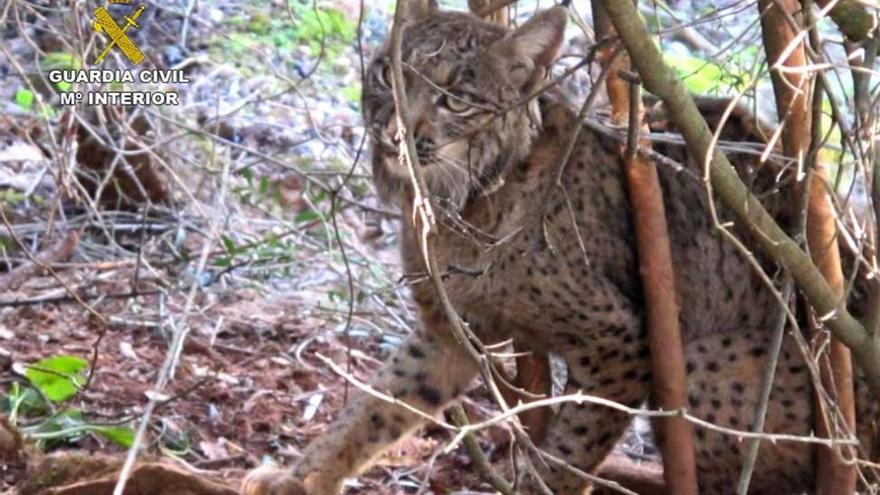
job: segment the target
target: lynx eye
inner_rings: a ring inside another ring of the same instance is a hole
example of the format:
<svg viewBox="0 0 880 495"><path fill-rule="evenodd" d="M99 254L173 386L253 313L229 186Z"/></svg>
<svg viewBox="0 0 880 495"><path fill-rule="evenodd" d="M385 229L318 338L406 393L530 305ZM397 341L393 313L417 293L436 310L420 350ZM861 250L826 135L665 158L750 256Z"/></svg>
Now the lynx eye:
<svg viewBox="0 0 880 495"><path fill-rule="evenodd" d="M461 98L447 95L443 95L441 103L445 108L454 113L461 114L469 111L475 108L469 103Z"/></svg>

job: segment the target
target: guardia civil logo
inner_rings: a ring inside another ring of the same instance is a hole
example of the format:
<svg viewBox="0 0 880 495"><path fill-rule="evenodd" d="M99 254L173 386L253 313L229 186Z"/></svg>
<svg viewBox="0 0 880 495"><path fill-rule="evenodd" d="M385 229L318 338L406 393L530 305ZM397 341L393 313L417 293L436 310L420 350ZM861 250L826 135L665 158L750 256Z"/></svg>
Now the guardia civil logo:
<svg viewBox="0 0 880 495"><path fill-rule="evenodd" d="M117 105L132 106L166 106L179 104L179 94L173 86L190 82L189 76L181 69L169 68L141 68L137 66L149 66L149 44L142 40L145 46L138 46L138 39L143 40L148 37L139 32L146 18L144 14L148 6L142 4L136 5L130 0L112 0L108 3L94 7L90 21L91 27L104 42L89 69L53 70L48 73L48 80L55 84L66 83L74 89L60 93L60 105L67 106L84 104L88 106ZM118 64L109 63L114 58L118 59Z"/></svg>
<svg viewBox="0 0 880 495"><path fill-rule="evenodd" d="M115 47L119 48L130 61L136 65L141 63L145 58L143 53L127 33L132 28L136 29L140 27L136 22L147 6L141 5L121 19L121 23L117 23L105 6L100 6L94 10L93 28L99 33L104 33L110 39L106 47L97 58L94 63L99 64L110 51ZM110 3L116 3L131 4L127 1L116 0Z"/></svg>

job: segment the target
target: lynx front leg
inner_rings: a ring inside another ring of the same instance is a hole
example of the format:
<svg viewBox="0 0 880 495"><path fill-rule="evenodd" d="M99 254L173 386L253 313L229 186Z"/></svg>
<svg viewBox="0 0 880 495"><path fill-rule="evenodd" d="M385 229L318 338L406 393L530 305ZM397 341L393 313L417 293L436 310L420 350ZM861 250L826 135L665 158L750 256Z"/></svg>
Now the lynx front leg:
<svg viewBox="0 0 880 495"><path fill-rule="evenodd" d="M405 408L362 392L352 400L331 425L326 433L307 447L302 461L290 471L260 469L253 472L243 481L242 494L247 495L330 495L340 493L343 479L367 467L368 463L386 448L423 423L422 418ZM378 391L391 396L429 414L433 414L461 394L476 374L476 364L458 343L446 332L426 331L414 335L397 351L378 373L371 386Z"/></svg>

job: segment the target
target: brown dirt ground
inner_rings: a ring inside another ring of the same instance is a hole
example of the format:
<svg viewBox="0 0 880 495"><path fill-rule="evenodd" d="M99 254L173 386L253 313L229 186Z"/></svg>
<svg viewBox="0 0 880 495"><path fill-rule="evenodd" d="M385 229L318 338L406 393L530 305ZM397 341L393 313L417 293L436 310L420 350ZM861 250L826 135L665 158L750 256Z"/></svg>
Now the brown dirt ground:
<svg viewBox="0 0 880 495"><path fill-rule="evenodd" d="M177 371L151 421L147 452L157 455L172 455L233 485L266 455L280 462L296 460L302 447L324 430L344 401L345 381L322 363L318 354L346 364L347 348L340 336L313 315L301 313L302 302L295 298L266 300L246 290L221 295L214 304L200 304L201 312L190 318L193 331L189 334ZM93 382L67 404L81 410L87 420L97 423L125 423L135 425L167 352L168 342L155 328L130 324L109 327L99 345ZM90 359L101 328L75 303L17 307L0 325L6 330L0 333L0 391L6 392L13 381L24 379L12 373L13 362L28 363L51 355L68 354ZM430 476L429 490L440 494L457 488L485 486L466 469L470 461L462 451L430 460L450 438L446 432L429 428L426 434L409 439L385 455L375 467L350 486L347 493L393 494L414 492L423 478ZM359 340L350 362L352 373L362 378L368 377L382 356L377 341ZM87 436L75 443L57 446L55 450L121 454L124 449L99 437ZM144 296L134 300L112 300L95 305L103 315L126 314L135 301L142 307L156 307L156 296ZM23 478L25 463L8 463L0 467L0 489L11 489ZM491 451L503 458L507 436L500 430L488 433L496 443ZM220 315L226 323L213 335L199 325ZM322 399L312 418L304 417L310 398L319 393ZM29 288L52 286L54 281L48 277L29 280Z"/></svg>

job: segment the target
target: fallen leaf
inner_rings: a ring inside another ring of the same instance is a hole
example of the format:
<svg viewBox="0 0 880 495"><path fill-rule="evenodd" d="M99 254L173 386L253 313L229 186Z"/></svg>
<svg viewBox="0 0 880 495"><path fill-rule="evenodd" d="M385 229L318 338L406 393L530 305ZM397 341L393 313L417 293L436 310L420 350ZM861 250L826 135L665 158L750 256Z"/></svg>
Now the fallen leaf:
<svg viewBox="0 0 880 495"><path fill-rule="evenodd" d="M140 361L132 345L128 342L122 341L119 345L120 354L126 358L135 361Z"/></svg>
<svg viewBox="0 0 880 495"><path fill-rule="evenodd" d="M226 447L226 441L224 437L221 437L214 441L205 441L199 442L199 447L204 455L211 460L221 459L229 457L229 453Z"/></svg>

